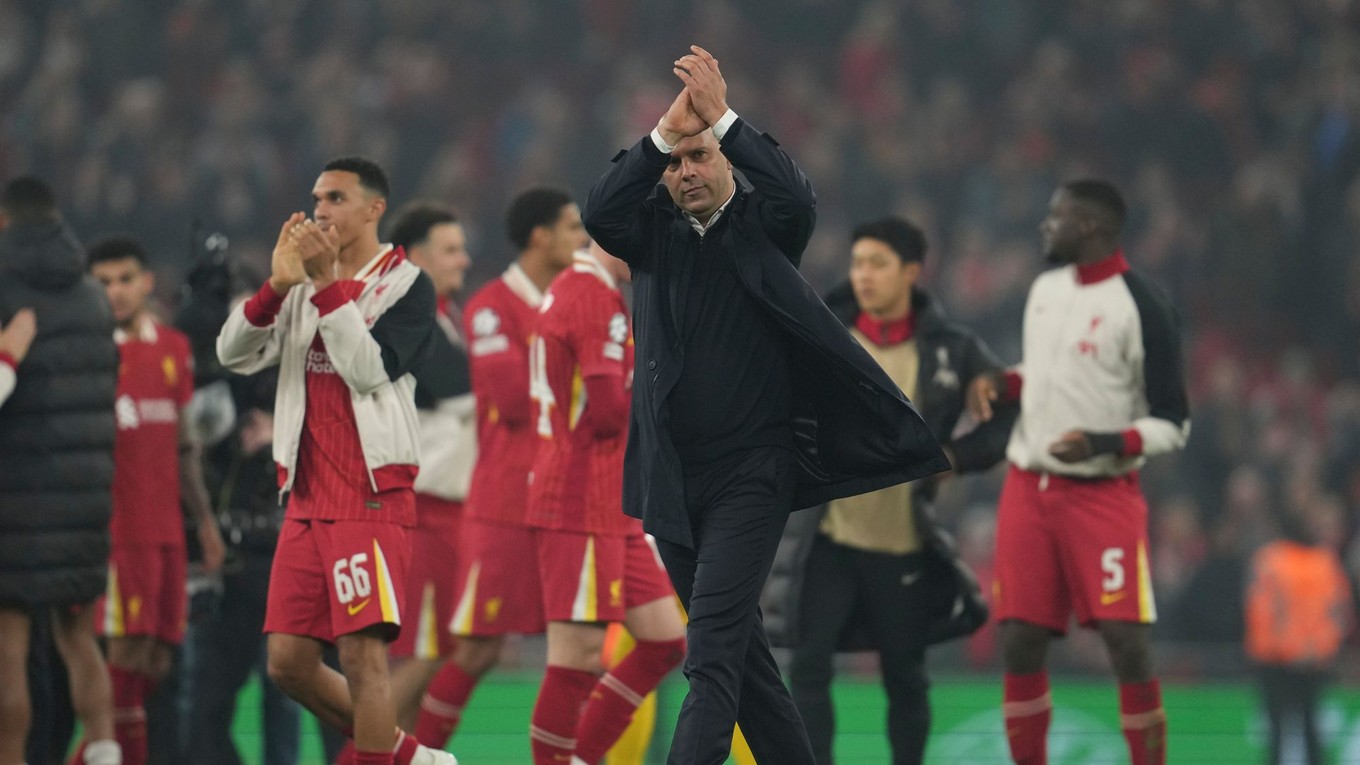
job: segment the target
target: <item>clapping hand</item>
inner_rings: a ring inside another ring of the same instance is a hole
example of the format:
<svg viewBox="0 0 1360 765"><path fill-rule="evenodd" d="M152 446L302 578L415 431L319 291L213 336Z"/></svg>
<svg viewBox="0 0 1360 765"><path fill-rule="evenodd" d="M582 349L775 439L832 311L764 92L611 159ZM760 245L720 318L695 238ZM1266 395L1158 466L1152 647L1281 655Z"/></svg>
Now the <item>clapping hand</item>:
<svg viewBox="0 0 1360 765"><path fill-rule="evenodd" d="M339 254L339 236L334 226L324 229L314 221L306 220L292 231L290 235L298 250L307 276L311 278L314 286L318 291L328 286L336 280L336 266Z"/></svg>
<svg viewBox="0 0 1360 765"><path fill-rule="evenodd" d="M727 85L720 71L718 60L700 46L690 46L691 53L675 61L673 71L685 84L693 110L703 121L707 127L712 127L728 110L726 99Z"/></svg>
<svg viewBox="0 0 1360 765"><path fill-rule="evenodd" d="M293 233L299 227L306 221L306 216L299 212L289 217L282 227L272 255L271 266L270 286L277 294L284 294L292 287L305 282L307 275Z"/></svg>

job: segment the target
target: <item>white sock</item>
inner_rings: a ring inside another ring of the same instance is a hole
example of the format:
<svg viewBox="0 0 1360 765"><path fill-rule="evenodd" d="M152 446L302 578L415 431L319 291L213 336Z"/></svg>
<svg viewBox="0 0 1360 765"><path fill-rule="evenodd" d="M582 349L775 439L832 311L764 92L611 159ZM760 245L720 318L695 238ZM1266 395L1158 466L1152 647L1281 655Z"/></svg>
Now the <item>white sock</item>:
<svg viewBox="0 0 1360 765"><path fill-rule="evenodd" d="M579 757L573 756L571 760L571 765L590 765L587 763Z"/></svg>
<svg viewBox="0 0 1360 765"><path fill-rule="evenodd" d="M122 765L121 747L114 739L104 739L102 740L90 741L86 744L84 752L84 765Z"/></svg>

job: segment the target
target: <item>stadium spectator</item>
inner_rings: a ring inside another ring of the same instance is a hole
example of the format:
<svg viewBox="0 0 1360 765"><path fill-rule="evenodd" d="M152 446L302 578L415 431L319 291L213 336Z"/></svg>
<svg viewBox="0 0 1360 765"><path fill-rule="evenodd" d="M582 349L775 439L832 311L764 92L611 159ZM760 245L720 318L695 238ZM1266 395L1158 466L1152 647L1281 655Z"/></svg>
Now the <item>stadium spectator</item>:
<svg viewBox="0 0 1360 765"><path fill-rule="evenodd" d="M530 350L530 387L538 446L529 481L528 524L534 527L547 633L547 669L535 704L530 732L535 765L549 765L567 758L576 765L598 765L628 726L641 702L685 656L684 627L673 589L652 543L637 520L624 514L620 503L633 371L634 342L620 286L631 278L627 264L594 246L576 254L572 265L552 282L535 325ZM607 624L622 623L637 642L629 654L605 674L601 661Z"/></svg>
<svg viewBox="0 0 1360 765"><path fill-rule="evenodd" d="M1252 558L1246 596L1246 651L1256 666L1270 726L1268 765L1297 761L1298 748L1302 748L1307 765L1321 765L1325 760L1318 716L1322 693L1333 672L1340 648L1354 627L1354 603L1350 581L1336 553L1334 542L1326 539L1330 526L1338 519L1340 504L1334 497L1320 497L1312 503L1282 515L1282 538L1261 547Z"/></svg>
<svg viewBox="0 0 1360 765"><path fill-rule="evenodd" d="M726 104L727 84L713 56L695 45L672 68L684 86L650 134L621 154L592 190L587 207L587 228L602 248L626 261L633 271L638 384L634 392L624 475L624 511L640 519L651 534L689 616L686 674L691 686L674 731L669 763L721 763L729 755L734 724L739 722L757 761L812 763L813 757L803 725L770 653L757 602L789 514L793 509L930 475L949 467L932 435L896 386L810 291L796 269L815 224L816 197L807 178L775 141L739 117ZM737 186L734 165L754 186Z"/></svg>
<svg viewBox="0 0 1360 765"><path fill-rule="evenodd" d="M21 308L31 308L38 331L18 368L15 389L0 411L0 528L0 762L24 763L26 735L31 721L26 665L32 619L51 619L55 643L67 668L72 702L87 739L82 761L87 765L120 765L123 756L114 735L113 700L108 671L96 641L93 602L105 589L114 466L114 402L119 354L113 339L114 322L98 285L86 277L83 250L62 220L50 187L33 177L11 179L0 192L0 319L7 338Z"/></svg>
<svg viewBox="0 0 1360 765"><path fill-rule="evenodd" d="M1005 724L1013 760L1020 765L1047 763L1046 737L1053 710L1045 661L1051 635L1064 635L1074 611L1081 626L1099 630L1119 684L1121 721L1133 765L1164 765L1166 718L1152 665L1151 626L1156 617L1147 552L1147 506L1138 482L1138 469L1146 457L1182 448L1190 428L1176 313L1164 295L1140 274L1131 271L1119 244L1127 210L1119 191L1102 180L1077 180L1062 185L1052 196L1049 213L1040 227L1046 261L1057 266L1034 281L1024 314L1022 359L1017 368L976 378L969 391L969 406L981 422L991 419L993 401L1020 399L1021 411L1007 450L1010 468L998 507L995 614L1003 629Z"/></svg>
<svg viewBox="0 0 1360 765"><path fill-rule="evenodd" d="M795 569L770 585L787 587L782 601L797 620L789 683L819 765L831 765L835 723L831 692L835 651L871 649L877 653L888 702L886 725L895 765L919 765L924 758L931 717L925 660L928 644L971 633L986 621L987 613L976 578L959 559L951 539L942 533L929 508L939 482L928 479L834 501L819 515L816 525L800 523ZM984 470L1003 459L1016 407L956 439L952 437L965 409L965 386L978 375L1001 368L1001 363L972 331L946 318L936 298L919 287L927 246L923 233L909 221L895 216L859 224L851 234L850 281L827 295L828 306L914 403L942 444L956 474Z"/></svg>
<svg viewBox="0 0 1360 765"><path fill-rule="evenodd" d="M379 222L386 209L389 185L382 167L360 156L328 161L313 187L314 221L295 212L280 229L270 277L255 296L234 308L218 339L218 355L225 367L245 375L280 366L274 417L273 451L288 504L272 571L266 617L270 678L324 722L355 740L355 765L433 765L456 762L451 755L423 747L396 727L385 648L401 629L408 551L407 529L415 520L413 485L419 460L411 369L428 349L434 327L435 297L429 278L378 237ZM343 675L322 663L323 643L337 645Z"/></svg>
<svg viewBox="0 0 1360 765"><path fill-rule="evenodd" d="M416 608L413 629L405 630L390 647L393 693L399 725L420 735L414 726L427 686L452 651L454 642L448 628L456 599L457 554L460 522L476 455L475 401L472 395L466 344L462 328L462 313L455 301L470 264L464 227L451 210L437 203L416 202L398 211L388 239L431 278L437 299L436 321L441 332L434 334L430 354L413 370L417 380L415 399L420 420L421 469L416 481L416 524L411 531L411 564L408 574L407 602Z"/></svg>
<svg viewBox="0 0 1360 765"><path fill-rule="evenodd" d="M155 283L146 252L137 240L122 236L102 239L88 249L88 270L104 288L115 322L114 336L120 351L119 380L115 410L117 428L108 587L96 609L96 622L106 640L118 736L126 765L145 765L148 754L148 722L145 703L170 670L175 648L182 642L187 616L187 560L182 507L195 516L206 569L213 572L221 566L225 550L203 484L201 455L191 423L183 412L193 395L193 367L188 338L153 318L148 302Z"/></svg>
<svg viewBox="0 0 1360 765"><path fill-rule="evenodd" d="M456 604L449 628L456 637L455 653L430 683L416 729L417 737L428 746L443 746L456 729L468 700L480 679L496 664L506 635L543 633L542 592L537 567L523 565L537 555L533 531L527 524L527 478L539 440L531 413L528 344L545 289L572 261L573 253L586 244L579 208L566 191L537 186L517 194L506 215L506 233L519 254L503 275L478 291L465 306L464 337L468 338L472 387L476 398L478 450L459 538Z"/></svg>

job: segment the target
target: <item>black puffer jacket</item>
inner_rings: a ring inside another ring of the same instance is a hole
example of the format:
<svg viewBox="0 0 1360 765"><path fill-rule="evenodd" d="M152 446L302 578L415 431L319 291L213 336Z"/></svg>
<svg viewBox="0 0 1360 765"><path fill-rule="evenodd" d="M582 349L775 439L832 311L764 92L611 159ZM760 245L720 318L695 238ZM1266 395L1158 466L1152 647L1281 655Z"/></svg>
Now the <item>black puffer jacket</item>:
<svg viewBox="0 0 1360 765"><path fill-rule="evenodd" d="M36 311L38 334L27 356L18 368L15 392L0 409L0 605L70 604L87 602L104 591L108 556L115 428L113 412L119 362L111 314L101 288L85 274L83 250L70 231L59 223L15 224L0 234L0 321L6 322L23 306Z"/></svg>

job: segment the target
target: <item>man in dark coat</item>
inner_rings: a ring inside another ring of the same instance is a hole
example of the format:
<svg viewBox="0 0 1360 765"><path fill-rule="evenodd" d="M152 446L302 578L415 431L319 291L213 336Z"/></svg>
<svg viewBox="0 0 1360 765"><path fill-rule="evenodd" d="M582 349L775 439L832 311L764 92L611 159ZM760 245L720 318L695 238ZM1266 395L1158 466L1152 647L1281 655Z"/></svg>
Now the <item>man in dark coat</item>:
<svg viewBox="0 0 1360 765"><path fill-rule="evenodd" d="M35 178L16 178L0 194L0 323L6 323L24 307L34 310L38 332L26 358L16 367L16 388L0 410L0 762L22 762L30 713L25 668L31 619L52 617L55 640L69 672L73 703L87 732L86 764L118 763L121 756L113 740L112 701L108 674L94 638L93 609L87 607L105 588L113 467L114 401L118 362L111 314L101 289L85 275L83 249L60 220L51 191Z"/></svg>
<svg viewBox="0 0 1360 765"><path fill-rule="evenodd" d="M910 403L802 279L796 268L815 224L815 197L807 179L773 139L747 124L727 107L725 83L713 56L695 46L673 68L685 85L652 134L621 155L591 192L585 215L586 228L605 249L628 262L633 272L636 368L624 483L624 506L654 536L673 583L689 613L688 695L680 713L668 762L710 765L726 760L734 722L740 723L757 761L795 765L814 762L803 726L770 653L756 603L790 510L931 475L949 467L938 445ZM732 167L741 169L753 187L738 186Z"/></svg>
<svg viewBox="0 0 1360 765"><path fill-rule="evenodd" d="M834 722L830 691L836 650L873 650L879 654L888 705L887 730L895 765L917 765L923 761L930 720L925 648L934 642L971 633L984 623L988 612L975 577L959 559L949 535L934 522L930 506L939 482L929 479L835 501L788 525L764 597L771 642L794 647L790 676L792 693L806 726L819 765L831 765ZM1002 364L972 331L947 319L934 298L917 286L927 249L923 233L904 218L890 217L858 225L851 236L850 281L827 296L827 304L918 407L958 473L987 469L1001 460L1018 407L999 410L995 418L956 439L951 439L965 408L965 386L978 375L1002 369Z"/></svg>

